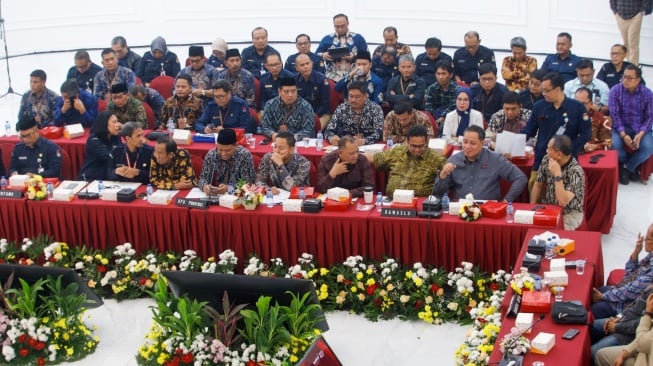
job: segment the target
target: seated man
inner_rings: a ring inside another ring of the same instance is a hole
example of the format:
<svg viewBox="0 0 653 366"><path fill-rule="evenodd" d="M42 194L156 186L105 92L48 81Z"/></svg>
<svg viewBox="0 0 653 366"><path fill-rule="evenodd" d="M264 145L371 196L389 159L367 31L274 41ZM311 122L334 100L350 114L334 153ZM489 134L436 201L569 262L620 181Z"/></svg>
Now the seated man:
<svg viewBox="0 0 653 366"><path fill-rule="evenodd" d="M372 59L372 72L378 76L381 79L384 92L387 88L388 82L394 77L399 74L398 65L397 52L395 48L391 46L382 48L380 55L376 56Z"/></svg>
<svg viewBox="0 0 653 366"><path fill-rule="evenodd" d="M560 206L562 210L565 230L576 230L581 224L583 220L583 208L585 193L585 176L582 168L574 156L572 142L568 135L555 135L548 142L547 151L537 172L536 181L531 191L530 200L532 204L542 203Z"/></svg>
<svg viewBox="0 0 653 366"><path fill-rule="evenodd" d="M473 87L479 83L479 75L482 75L479 70L480 66L487 63L491 64L494 68L496 77L496 65L494 52L490 49L480 44L481 42L478 32L474 31L470 31L464 34L464 42L465 46L460 48L455 51L453 59L454 71L455 79L456 83L463 83Z"/></svg>
<svg viewBox="0 0 653 366"><path fill-rule="evenodd" d="M397 145L392 148L376 154L368 153L366 155L374 165L378 171L389 171L389 176L386 191L387 196L392 196L396 189L414 190L415 196L425 197L431 194L435 178L445 164L445 158L437 154L432 150L428 148L428 136L425 128L418 125L409 129L406 143Z"/></svg>
<svg viewBox="0 0 653 366"><path fill-rule="evenodd" d="M280 132L288 132L299 138L315 136L314 128L315 121L313 109L307 101L298 97L296 82L294 78L282 78L279 83L278 96L270 100L266 105L263 114L261 124L263 135L275 140L276 134Z"/></svg>
<svg viewBox="0 0 653 366"><path fill-rule="evenodd" d="M621 82L625 68L632 63L624 60L628 49L623 44L614 44L611 48L610 57L610 61L603 64L596 77L597 79L601 80L607 84L610 89Z"/></svg>
<svg viewBox="0 0 653 366"><path fill-rule="evenodd" d="M69 69L66 78L67 80L71 79L75 79L80 88L93 94L93 81L94 77L102 68L91 61L88 51L84 50L80 50L75 53L74 60L75 65Z"/></svg>
<svg viewBox="0 0 653 366"><path fill-rule="evenodd" d="M580 58L572 53L571 54L572 40L572 36L566 32L562 32L557 35L556 44L556 53L547 55L543 64L542 63L542 68L546 73L555 72L559 73L563 78L564 82L570 81L576 77L576 66L580 60Z"/></svg>
<svg viewBox="0 0 653 366"><path fill-rule="evenodd" d="M295 153L295 138L291 132L283 131L276 134L274 142L273 152L265 154L261 160L256 177L256 183L265 185L271 188L273 195L279 194L279 189L283 189L289 191L295 186L309 186L310 162L302 155Z"/></svg>
<svg viewBox="0 0 653 366"><path fill-rule="evenodd" d="M138 69L138 66L142 58L142 57L130 49L125 38L122 36L117 36L112 39L111 44L111 48L116 55L119 65L123 67L127 68L133 71Z"/></svg>
<svg viewBox="0 0 653 366"><path fill-rule="evenodd" d="M625 69L622 82L611 89L609 102L610 114L613 120L611 148L618 151L620 167L620 183L627 184L631 181L639 181L638 167L653 155L653 137L651 130L653 123L653 92L642 83L642 70L633 65L628 65Z"/></svg>
<svg viewBox="0 0 653 366"><path fill-rule="evenodd" d="M137 70L133 70L142 81L146 87L149 87L149 83L157 76L167 76L176 77L180 70L180 65L179 60L176 54L168 50L166 42L164 38L159 36L154 39L151 43L151 50L146 52L143 56L140 62Z"/></svg>
<svg viewBox="0 0 653 366"><path fill-rule="evenodd" d="M362 82L354 81L349 84L348 89L349 93L346 101L337 107L325 131L325 138L333 145L337 145L339 140L339 136L349 135L354 137L357 145L373 144L379 142L382 136L383 122L383 111L379 105L370 101L367 93L365 84Z"/></svg>
<svg viewBox="0 0 653 366"><path fill-rule="evenodd" d="M56 106L60 98L56 93L46 87L46 81L47 77L45 71L36 69L30 75L30 91L25 93L21 98L18 119L34 119L39 129L47 126L54 125L54 115L56 110Z"/></svg>
<svg viewBox="0 0 653 366"><path fill-rule="evenodd" d="M502 108L503 95L508 93L508 89L502 84L497 82L497 70L493 63L486 63L478 66L478 71L480 78L480 83L472 88L473 97L471 106L474 109L482 113L484 122L486 123L490 120L491 116Z"/></svg>
<svg viewBox="0 0 653 366"><path fill-rule="evenodd" d="M242 128L249 132L254 132L250 114L247 104L244 100L232 94L232 86L226 80L218 80L214 82L212 91L213 101L209 102L202 114L195 124L195 131L202 133L214 133L219 132L224 128Z"/></svg>
<svg viewBox="0 0 653 366"><path fill-rule="evenodd" d="M143 104L147 104L151 108L154 115L154 127L164 122L161 117L162 111L165 101L158 91L152 88L146 87L142 85L134 85L128 88L130 95L134 98L138 100Z"/></svg>
<svg viewBox="0 0 653 366"><path fill-rule="evenodd" d="M237 144L236 133L231 129L227 128L220 131L217 138L216 144L216 148L209 151L205 157L200 176L198 187L204 192L210 195L224 194L227 193L229 184L236 186L238 182L245 181L252 184L255 180L255 174L253 160L251 153L243 147Z"/></svg>
<svg viewBox="0 0 653 366"><path fill-rule="evenodd" d="M387 142L388 138L392 137L394 143L403 143L406 139L408 130L413 126L418 125L423 126L427 131L428 137L430 138L434 137L434 133L430 118L424 112L413 109L413 105L410 101L404 100L396 103L391 111L386 115L383 128L383 142Z"/></svg>
<svg viewBox="0 0 653 366"><path fill-rule="evenodd" d="M260 79L266 72L264 65L267 61L266 59L269 54L275 54L279 55L279 52L268 44L268 33L266 29L260 26L253 29L251 35L253 44L243 49L242 54L242 68L250 72L255 78ZM280 58L278 63L281 63Z"/></svg>
<svg viewBox="0 0 653 366"><path fill-rule="evenodd" d="M384 44L376 47L373 53L373 57L379 56L381 54L384 47L394 47L398 54L398 56L411 55L411 51L409 46L405 44L398 42L398 35L397 28L393 26L389 26L384 28L383 33Z"/></svg>
<svg viewBox="0 0 653 366"><path fill-rule="evenodd" d="M323 130L326 126L331 118L330 111L330 89L329 82L324 74L313 69L313 63L308 55L300 54L295 58L297 75L294 76L297 86L297 91L299 96L311 104L314 113L318 115L321 124L320 129Z"/></svg>
<svg viewBox="0 0 653 366"><path fill-rule="evenodd" d="M581 59L576 66L577 77L576 78L565 83L565 95L569 98L574 98L576 90L581 87L585 87L593 91L593 101L598 106L600 113L608 113L609 87L601 80L594 78L594 72L595 72L592 61L588 59Z"/></svg>
<svg viewBox="0 0 653 366"><path fill-rule="evenodd" d="M366 91L371 101L380 105L383 100L383 84L380 78L371 71L372 64L369 52L365 51L360 51L355 57L355 66L345 77L335 84L334 89L336 92L343 93L347 98L348 86L355 81L365 83L366 87Z"/></svg>
<svg viewBox="0 0 653 366"><path fill-rule="evenodd" d="M97 73L96 74L93 81L93 93L98 100L102 100L111 101L111 89L114 84L123 83L128 87L135 84L135 75L133 71L128 68L119 65L117 57L113 50L110 47L102 51L101 55L104 68Z"/></svg>
<svg viewBox="0 0 653 366"><path fill-rule="evenodd" d="M368 186L374 187L374 180L369 160L364 155L359 153L358 146L351 136L343 136L338 143L338 150L333 151L323 156L318 167L318 174L317 191L324 194L328 189L336 187L344 188L349 190L352 197L361 197L363 194L363 187Z"/></svg>
<svg viewBox="0 0 653 366"><path fill-rule="evenodd" d="M435 76L436 82L427 87L425 94L425 111L431 114L436 120L440 130L436 132L436 136L440 136L444 121L447 114L455 109L457 84L453 81L453 68L450 61L439 61L435 66Z"/></svg>
<svg viewBox="0 0 653 366"><path fill-rule="evenodd" d="M520 133L525 126L531 115L531 111L527 109L522 109L519 96L516 92L509 92L503 95L503 108L492 115L485 132L487 137L491 138L494 141L496 141L496 135L505 131L516 133Z"/></svg>
<svg viewBox="0 0 653 366"><path fill-rule="evenodd" d="M223 70L215 74L214 80L220 79L225 80L231 84L233 94L246 101L249 106L256 109L255 100L255 91L254 76L249 71L242 68L241 65L241 57L238 49L229 49L226 54L225 65L227 67Z"/></svg>
<svg viewBox="0 0 653 366"><path fill-rule="evenodd" d="M519 91L527 89L531 73L537 69L537 60L533 57L526 55L526 40L522 37L515 37L511 39L510 44L512 56L508 56L503 59L501 70L502 76L509 91Z"/></svg>
<svg viewBox="0 0 653 366"><path fill-rule="evenodd" d="M521 106L525 109L532 110L535 103L540 100L544 99L542 91L542 81L546 73L543 69L538 69L533 72L530 76L527 88L519 93L520 97Z"/></svg>
<svg viewBox="0 0 653 366"><path fill-rule="evenodd" d="M301 55L306 55L313 64L313 69L318 72L324 74L325 72L324 60L314 53L310 51L311 45L311 41L310 37L306 34L299 34L296 38L296 43L295 43L298 53L288 56L288 57L285 63L284 69L292 73L297 73L297 58Z"/></svg>
<svg viewBox="0 0 653 366"><path fill-rule="evenodd" d="M222 38L218 37L211 43L212 49L212 54L208 59L207 63L214 68L217 72L221 71L225 68L225 64L224 66L226 52L228 49L228 45L226 41Z"/></svg>
<svg viewBox="0 0 653 366"><path fill-rule="evenodd" d="M267 102L278 95L279 84L280 78L293 78L295 73L283 69L280 55L277 53L269 53L265 59L265 68L268 71L260 76L259 91L259 105L257 106L257 110L263 110Z"/></svg>
<svg viewBox="0 0 653 366"><path fill-rule="evenodd" d="M433 191L436 196L441 196L453 189L453 199L463 198L470 193L477 199L512 202L520 196L527 184L527 179L523 172L504 157L484 148L483 143L486 134L480 126L471 126L464 130L462 149L462 153L456 154L449 158L436 179ZM501 196L500 182L502 178L511 182L511 187L504 197Z"/></svg>
<svg viewBox="0 0 653 366"><path fill-rule="evenodd" d="M197 184L197 180L193 168L191 161L190 154L187 150L178 148L176 142L168 136L162 136L157 139L150 164L149 180L154 187L158 189L173 189L177 190L190 189Z"/></svg>
<svg viewBox="0 0 653 366"><path fill-rule="evenodd" d="M593 94L591 90L585 87L580 87L575 94L575 99L584 105L588 111L592 126L592 135L589 141L585 144L584 148L585 152L591 152L599 149L601 150L610 148L611 144L612 132L611 134L612 123L610 118L606 118L599 110L599 106L593 103Z"/></svg>
<svg viewBox="0 0 653 366"><path fill-rule="evenodd" d="M12 151L8 174L10 176L18 174L24 174L31 175L35 174L40 175L44 178L55 178L62 179L62 164L61 149L51 141L45 138L40 136L36 121L32 118L22 117L17 124L18 136L21 142L17 143Z"/></svg>
<svg viewBox="0 0 653 366"><path fill-rule="evenodd" d="M175 94L166 100L163 106L159 125L157 127L161 129L166 129L168 121L171 119L175 122L175 128L184 129L195 130L195 121L200 118L204 110L201 99L195 97L192 93L192 77L185 74L179 75L175 81Z"/></svg>
<svg viewBox="0 0 653 366"><path fill-rule="evenodd" d="M452 57L442 51L442 44L441 40L435 37L429 37L425 43L425 52L418 55L415 60L416 68L416 74L423 79L427 88L436 82L436 78L435 78L439 62L447 62L451 69L451 77L453 80L453 70Z"/></svg>
<svg viewBox="0 0 653 366"><path fill-rule="evenodd" d="M211 85L214 81L216 72L212 66L206 62L204 55L204 48L201 46L191 45L188 52L190 65L184 68L179 72L178 76L183 75L190 75L192 80L193 95L202 100L204 105L209 102L212 95Z"/></svg>
<svg viewBox="0 0 653 366"><path fill-rule="evenodd" d="M60 89L61 97L57 103L54 118L55 125L60 126L80 123L85 127L89 127L93 124L98 112L97 98L89 92L80 88L75 80L69 79L63 83Z"/></svg>
<svg viewBox="0 0 653 366"><path fill-rule="evenodd" d="M132 182L138 182L144 184L149 184L150 166L153 148L144 143L144 137L143 130L139 124L135 122L127 122L122 126L121 134L125 142L123 145L113 148L110 155L108 167L108 176L110 180Z"/></svg>
<svg viewBox="0 0 653 366"><path fill-rule="evenodd" d="M423 101L426 87L424 81L415 75L415 66L413 57L410 55L405 55L400 57L398 66L400 74L392 78L388 83L384 97L387 102L392 106L400 100L407 100L411 102L416 109L423 109Z"/></svg>
<svg viewBox="0 0 653 366"><path fill-rule="evenodd" d="M140 101L130 95L129 95L126 84L122 83L118 83L111 86L111 100L107 106L107 110L111 111L118 119L121 123L130 122L130 121L139 123L139 125L143 128L147 127L148 123L144 107Z"/></svg>

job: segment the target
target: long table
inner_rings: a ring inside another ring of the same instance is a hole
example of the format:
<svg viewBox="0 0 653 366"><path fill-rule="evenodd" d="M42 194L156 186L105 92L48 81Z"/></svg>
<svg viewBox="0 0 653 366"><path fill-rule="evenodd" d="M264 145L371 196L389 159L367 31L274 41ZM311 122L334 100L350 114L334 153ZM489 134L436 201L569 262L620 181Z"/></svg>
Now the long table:
<svg viewBox="0 0 653 366"><path fill-rule="evenodd" d="M557 324L552 321L550 314L546 314L544 319L535 324L528 338L532 340L539 332L555 333L555 347L546 355L541 355L530 353L525 355L523 365L530 365L535 361L544 361L546 365L586 366L590 364L590 338L588 325L575 324L571 325ZM600 233L593 232L549 230L558 234L563 238L575 239L575 251L563 258L567 260L585 259L587 263L584 275L577 275L574 269L568 269L569 283L564 292L563 301L578 300L582 302L588 311L591 304L591 288L603 285L603 263ZM490 359L489 364L497 364L502 356L499 347L500 340L509 332L515 323L515 318L507 318L502 316L501 330ZM518 270L521 265L521 259L526 252L528 240L543 231L538 229L529 229L526 233L521 250L515 265ZM565 340L561 338L562 334L571 327L577 329L581 332L572 340ZM507 308L513 293L510 288L506 294L503 305L503 310ZM541 277L549 268L549 261L544 260L538 273Z"/></svg>

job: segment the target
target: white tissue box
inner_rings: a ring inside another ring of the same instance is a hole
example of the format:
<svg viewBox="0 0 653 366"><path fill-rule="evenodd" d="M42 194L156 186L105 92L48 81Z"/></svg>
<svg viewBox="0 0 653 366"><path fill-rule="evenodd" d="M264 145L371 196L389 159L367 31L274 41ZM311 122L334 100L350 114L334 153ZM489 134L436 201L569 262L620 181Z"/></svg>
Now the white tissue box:
<svg viewBox="0 0 653 366"><path fill-rule="evenodd" d="M60 201L72 201L74 197L75 193L75 191L70 189L58 189L53 191L53 200Z"/></svg>
<svg viewBox="0 0 653 366"><path fill-rule="evenodd" d="M283 201L282 207L282 211L287 212L302 212L302 206L303 200L299 199L285 199L287 200Z"/></svg>
<svg viewBox="0 0 653 366"><path fill-rule="evenodd" d="M527 210L516 210L515 214L514 215L514 223L523 224L527 224L531 225L533 224L535 211Z"/></svg>
<svg viewBox="0 0 653 366"><path fill-rule="evenodd" d="M520 313L522 312L518 313L516 318L515 325L517 328L523 332L530 328L532 326L533 322L534 314L532 313ZM527 333L531 331L529 329L529 331Z"/></svg>
<svg viewBox="0 0 653 366"><path fill-rule="evenodd" d="M408 190L398 189L394 191L393 196L393 203L409 204L413 204L414 194L414 190Z"/></svg>
<svg viewBox="0 0 653 366"><path fill-rule="evenodd" d="M545 355L554 347L555 343L555 335L550 333L540 332L531 342L531 351L536 354L540 354Z"/></svg>
<svg viewBox="0 0 653 366"><path fill-rule="evenodd" d="M544 277L548 282L549 286L567 286L568 284L568 277L567 272L563 270L564 271L552 271L544 272Z"/></svg>
<svg viewBox="0 0 653 366"><path fill-rule="evenodd" d="M179 145L190 145L192 142L192 138L191 131L189 130L179 129L175 129L172 139Z"/></svg>
<svg viewBox="0 0 653 366"><path fill-rule="evenodd" d="M79 124L66 125L64 129L64 133L63 134L65 138L72 139L76 138L81 137L84 135L84 129L81 123Z"/></svg>
<svg viewBox="0 0 653 366"><path fill-rule="evenodd" d="M550 264L550 271L553 272L561 271L565 272L566 271L565 262L566 262L564 258L559 258L561 259L551 259Z"/></svg>
<svg viewBox="0 0 653 366"><path fill-rule="evenodd" d="M446 139L440 138L431 138L429 141L428 146L429 148L439 154L444 155L447 145Z"/></svg>
<svg viewBox="0 0 653 366"><path fill-rule="evenodd" d="M23 188L30 178L28 175L22 175L18 174L9 177L9 186L12 187L18 187Z"/></svg>
<svg viewBox="0 0 653 366"><path fill-rule="evenodd" d="M117 194L120 189L121 188L106 188L100 192L100 199L108 201L117 201Z"/></svg>
<svg viewBox="0 0 653 366"><path fill-rule="evenodd" d="M459 210L461 206L461 203L459 202L450 202L449 207L449 215L459 216Z"/></svg>
<svg viewBox="0 0 653 366"><path fill-rule="evenodd" d="M221 195L219 199L219 206L231 209L235 209L241 206L242 205L240 200L239 197L232 195Z"/></svg>
<svg viewBox="0 0 653 366"><path fill-rule="evenodd" d="M176 195L177 191L159 189L156 191L149 197L148 202L155 205L167 205L171 202L173 197Z"/></svg>
<svg viewBox="0 0 653 366"><path fill-rule="evenodd" d="M335 188L328 189L327 192L327 198L336 201L347 201L349 198L350 194L349 190L338 187L333 187Z"/></svg>

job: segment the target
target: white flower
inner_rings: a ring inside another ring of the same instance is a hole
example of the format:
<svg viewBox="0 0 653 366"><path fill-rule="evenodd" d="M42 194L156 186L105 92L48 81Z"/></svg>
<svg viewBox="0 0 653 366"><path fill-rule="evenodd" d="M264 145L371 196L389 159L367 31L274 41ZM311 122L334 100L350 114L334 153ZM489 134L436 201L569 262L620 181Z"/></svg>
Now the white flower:
<svg viewBox="0 0 653 366"><path fill-rule="evenodd" d="M6 361L10 361L14 359L16 355L15 356L15 351L12 347L8 345L4 345L2 349L2 353Z"/></svg>
<svg viewBox="0 0 653 366"><path fill-rule="evenodd" d="M77 270L81 270L85 268L85 266L83 262L80 261L75 263L75 269Z"/></svg>

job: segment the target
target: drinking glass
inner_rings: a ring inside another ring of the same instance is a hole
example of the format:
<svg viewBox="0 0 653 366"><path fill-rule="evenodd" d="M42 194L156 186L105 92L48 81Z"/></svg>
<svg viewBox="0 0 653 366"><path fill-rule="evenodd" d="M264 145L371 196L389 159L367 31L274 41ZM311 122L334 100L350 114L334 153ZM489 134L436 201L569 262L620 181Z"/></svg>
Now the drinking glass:
<svg viewBox="0 0 653 366"><path fill-rule="evenodd" d="M374 196L373 187L371 186L365 186L364 188L363 186L364 196L364 200L366 205L372 204L373 200L373 194Z"/></svg>
<svg viewBox="0 0 653 366"><path fill-rule="evenodd" d="M576 273L579 275L583 275L585 270L585 264L586 264L585 260L577 260L576 263Z"/></svg>

